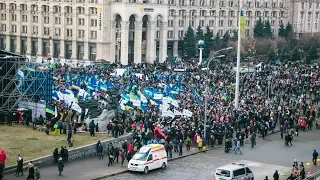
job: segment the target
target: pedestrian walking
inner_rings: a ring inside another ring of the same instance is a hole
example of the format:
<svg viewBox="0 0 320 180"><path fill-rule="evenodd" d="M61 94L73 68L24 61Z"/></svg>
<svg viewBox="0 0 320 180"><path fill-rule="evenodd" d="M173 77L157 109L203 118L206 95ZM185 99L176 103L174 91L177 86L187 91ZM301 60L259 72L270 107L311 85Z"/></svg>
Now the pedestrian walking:
<svg viewBox="0 0 320 180"><path fill-rule="evenodd" d="M35 180L39 180L41 176L40 177L40 172L38 167L36 165L34 168L35 173L34 171L34 176Z"/></svg>
<svg viewBox="0 0 320 180"><path fill-rule="evenodd" d="M312 155L313 156L312 160L314 164L314 165L318 165L317 164L318 153L315 149Z"/></svg>
<svg viewBox="0 0 320 180"><path fill-rule="evenodd" d="M32 180L30 179L34 180L34 168L31 160L28 164L28 177L27 175L26 180Z"/></svg>
<svg viewBox="0 0 320 180"><path fill-rule="evenodd" d="M241 148L240 144L240 140L237 140L237 142L236 146L237 144L235 152L236 155L239 150L240 154L243 154Z"/></svg>
<svg viewBox="0 0 320 180"><path fill-rule="evenodd" d="M2 162L0 160L0 180L3 178L3 174L4 166Z"/></svg>
<svg viewBox="0 0 320 180"><path fill-rule="evenodd" d="M182 153L183 146L183 142L184 141L180 140L179 145L179 156L182 156L183 152Z"/></svg>
<svg viewBox="0 0 320 180"><path fill-rule="evenodd" d="M62 157L60 157L57 164L58 170L59 172L59 176L63 176L62 175L61 173L63 172L64 167L64 163Z"/></svg>
<svg viewBox="0 0 320 180"><path fill-rule="evenodd" d="M251 146L253 149L256 144L256 134L254 133L252 134L250 140L251 138Z"/></svg>
<svg viewBox="0 0 320 180"><path fill-rule="evenodd" d="M173 146L172 142L170 140L168 149L169 153L169 158L172 158L172 154Z"/></svg>
<svg viewBox="0 0 320 180"><path fill-rule="evenodd" d="M114 158L114 154L112 150L110 153L109 151L109 159L108 166L112 165L113 163Z"/></svg>
<svg viewBox="0 0 320 180"><path fill-rule="evenodd" d="M120 151L118 147L115 147L114 152L114 162L115 160L118 164L119 155Z"/></svg>
<svg viewBox="0 0 320 180"><path fill-rule="evenodd" d="M100 143L99 142L97 149L99 159L103 159L103 145Z"/></svg>
<svg viewBox="0 0 320 180"><path fill-rule="evenodd" d="M273 175L274 180L279 180L279 175L277 169Z"/></svg>
<svg viewBox="0 0 320 180"><path fill-rule="evenodd" d="M189 151L190 151L191 141L191 140L188 136L185 142L186 142L186 150Z"/></svg>
<svg viewBox="0 0 320 180"><path fill-rule="evenodd" d="M202 150L203 142L202 138L199 138L197 144L198 142L198 148L200 153Z"/></svg>
<svg viewBox="0 0 320 180"><path fill-rule="evenodd" d="M23 175L23 158L19 155L18 154L17 163L17 167L15 175L16 175L18 178L21 172L22 177Z"/></svg>
<svg viewBox="0 0 320 180"><path fill-rule="evenodd" d="M125 155L124 150L123 148L120 152L121 164L121 166L122 168L125 160Z"/></svg>

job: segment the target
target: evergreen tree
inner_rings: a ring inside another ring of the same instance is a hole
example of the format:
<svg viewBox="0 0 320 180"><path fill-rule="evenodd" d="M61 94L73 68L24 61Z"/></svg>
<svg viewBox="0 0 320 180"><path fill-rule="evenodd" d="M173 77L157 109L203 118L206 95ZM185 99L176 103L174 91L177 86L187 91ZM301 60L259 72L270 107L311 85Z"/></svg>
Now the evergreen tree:
<svg viewBox="0 0 320 180"><path fill-rule="evenodd" d="M301 59L300 56L300 49L297 47L293 48L293 49L291 53L291 61L296 61Z"/></svg>
<svg viewBox="0 0 320 180"><path fill-rule="evenodd" d="M213 48L213 43L214 45L213 38L213 33L210 29L208 25L206 28L206 33L204 35L205 47L203 51L203 57L205 58L209 57L210 53L210 52Z"/></svg>
<svg viewBox="0 0 320 180"><path fill-rule="evenodd" d="M264 23L262 21L261 16L255 25L254 30L254 37L257 38L263 38L264 36Z"/></svg>
<svg viewBox="0 0 320 180"><path fill-rule="evenodd" d="M269 20L267 20L264 25L263 31L264 33L263 32L264 38L272 38L272 32L271 25Z"/></svg>
<svg viewBox="0 0 320 180"><path fill-rule="evenodd" d="M227 47L231 37L230 36L229 31L226 31L223 37L222 42L220 48L226 48Z"/></svg>
<svg viewBox="0 0 320 180"><path fill-rule="evenodd" d="M293 32L292 25L289 23L286 25L285 32L284 36L289 39L292 39L293 37Z"/></svg>
<svg viewBox="0 0 320 180"><path fill-rule="evenodd" d="M186 33L185 32L183 43L184 54L184 58L188 60L192 58L194 58L197 53L197 49L196 48L197 42L195 36L194 31L191 26L189 26Z"/></svg>
<svg viewBox="0 0 320 180"><path fill-rule="evenodd" d="M268 53L268 59L269 61L273 61L276 60L277 56L275 50L272 48L271 48Z"/></svg>
<svg viewBox="0 0 320 180"><path fill-rule="evenodd" d="M219 50L221 46L221 38L218 32L217 33L214 39L214 44L213 49L215 50Z"/></svg>
<svg viewBox="0 0 320 180"><path fill-rule="evenodd" d="M283 22L280 26L278 34L279 37L285 37L285 29L283 24Z"/></svg>
<svg viewBox="0 0 320 180"><path fill-rule="evenodd" d="M309 64L310 64L312 60L317 60L319 58L316 46L317 45L313 44L308 51L306 59L306 63Z"/></svg>
<svg viewBox="0 0 320 180"><path fill-rule="evenodd" d="M196 37L197 41L202 40L203 40L204 36L204 33L200 25L197 27Z"/></svg>
<svg viewBox="0 0 320 180"><path fill-rule="evenodd" d="M289 51L290 53L288 46L289 45L284 45L279 51L279 57L281 61L285 61L289 60L290 56Z"/></svg>
<svg viewBox="0 0 320 180"><path fill-rule="evenodd" d="M233 30L232 35L233 33L233 35L231 39L233 41L237 41L238 39L238 30Z"/></svg>

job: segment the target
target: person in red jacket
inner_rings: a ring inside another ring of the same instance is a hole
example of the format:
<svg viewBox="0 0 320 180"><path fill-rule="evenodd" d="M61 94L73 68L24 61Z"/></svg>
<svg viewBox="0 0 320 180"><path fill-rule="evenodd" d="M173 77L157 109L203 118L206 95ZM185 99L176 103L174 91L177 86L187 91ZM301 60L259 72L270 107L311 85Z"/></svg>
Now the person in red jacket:
<svg viewBox="0 0 320 180"><path fill-rule="evenodd" d="M4 150L1 150L0 153L0 163L1 161L4 166L5 166L6 156L6 154Z"/></svg>

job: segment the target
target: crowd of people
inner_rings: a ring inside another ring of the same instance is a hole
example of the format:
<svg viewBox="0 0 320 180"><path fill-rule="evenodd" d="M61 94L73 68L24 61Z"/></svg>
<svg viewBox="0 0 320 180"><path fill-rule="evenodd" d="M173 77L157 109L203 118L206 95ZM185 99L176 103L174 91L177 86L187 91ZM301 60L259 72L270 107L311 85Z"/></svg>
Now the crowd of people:
<svg viewBox="0 0 320 180"><path fill-rule="evenodd" d="M171 156L172 150L182 155L182 147L184 143L190 150L190 145L196 144L200 151L207 146L221 145L225 140L225 151L229 152L232 147L234 153L244 153L241 148L246 140L250 139L252 149L256 144L256 137L258 133L264 138L269 132L273 132L276 128L280 128L282 139L284 134L285 145L292 145L292 139L294 135L298 136L299 130L303 131L311 127L316 121L316 106L320 101L319 91L320 85L318 79L320 70L319 65L300 65L296 62L278 66L262 65L251 72L241 73L239 105L238 109L234 108L236 73L233 69L233 63L227 64L217 63L213 69L205 72L198 67L197 62L182 62L177 65L173 64L143 64L126 67L127 72L121 76L112 75L116 68L125 68L121 66L113 65L106 67L93 66L86 68L79 68L75 69L65 66L56 65L55 74L55 88L67 88L65 74L73 73L80 79L87 75L96 75L103 78L113 84L113 88L122 93L126 92L127 85L134 83L139 91L143 93L148 89L155 89L166 94L166 87L178 86L181 91L173 97L179 103L178 107L171 105L168 109L173 112L182 112L185 108L192 112L192 116L186 116L182 114L177 114L173 117L163 117L158 103L148 103L145 109L135 107L119 111L115 117L107 121L106 129L101 130L106 131L116 137L126 132L133 132L133 141L128 144L123 145L121 149L115 149L112 144L108 146L109 165L113 165L113 159L120 156L122 166L125 157L129 161L137 149L145 144L158 142L165 145L168 155ZM87 112L77 113L62 102L54 102L58 110L57 116L47 114L48 121L47 126L53 128L57 123L61 133L66 133L73 128L75 134L80 128L90 131L92 137L99 129L99 125L93 122L86 122ZM97 100L100 104L108 100L105 91L101 90L92 98ZM99 141L96 148L100 158L103 158L103 147ZM206 89L208 105L205 113L205 100L203 94ZM158 127L165 135L165 137L156 131ZM81 88L89 88L84 84L80 84ZM147 96L148 102L153 102L151 98ZM206 88L204 81L208 82L208 88ZM137 72L143 76L136 76ZM206 127L206 134L203 133ZM90 123L88 128L86 123Z"/></svg>

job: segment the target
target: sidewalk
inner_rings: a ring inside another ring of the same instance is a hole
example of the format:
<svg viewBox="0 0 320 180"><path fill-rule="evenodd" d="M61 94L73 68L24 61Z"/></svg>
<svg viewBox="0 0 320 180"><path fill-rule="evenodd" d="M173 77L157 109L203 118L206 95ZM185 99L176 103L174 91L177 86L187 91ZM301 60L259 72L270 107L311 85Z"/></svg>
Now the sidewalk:
<svg viewBox="0 0 320 180"><path fill-rule="evenodd" d="M113 166L108 166L108 158L106 157L102 160L98 159L98 156L93 158L85 159L73 162L65 163L65 167L62 176L59 176L58 170L56 166L45 167L40 169L41 179L52 180L76 180L74 179L88 180L104 178L109 177L115 174L119 174L127 172L127 161L125 161L124 167L120 167L120 163L115 163ZM193 146L188 153L184 145L183 152L183 156L178 156L178 153L173 153L173 158L169 159L169 161L175 160L184 157L199 153L197 147ZM28 173L27 171L24 171L24 176L17 177L13 174L5 174L3 180L23 180ZM216 146L214 149L222 147L220 146ZM207 150L212 150L211 148ZM118 161L120 162L120 157ZM170 161L168 164L170 165Z"/></svg>

